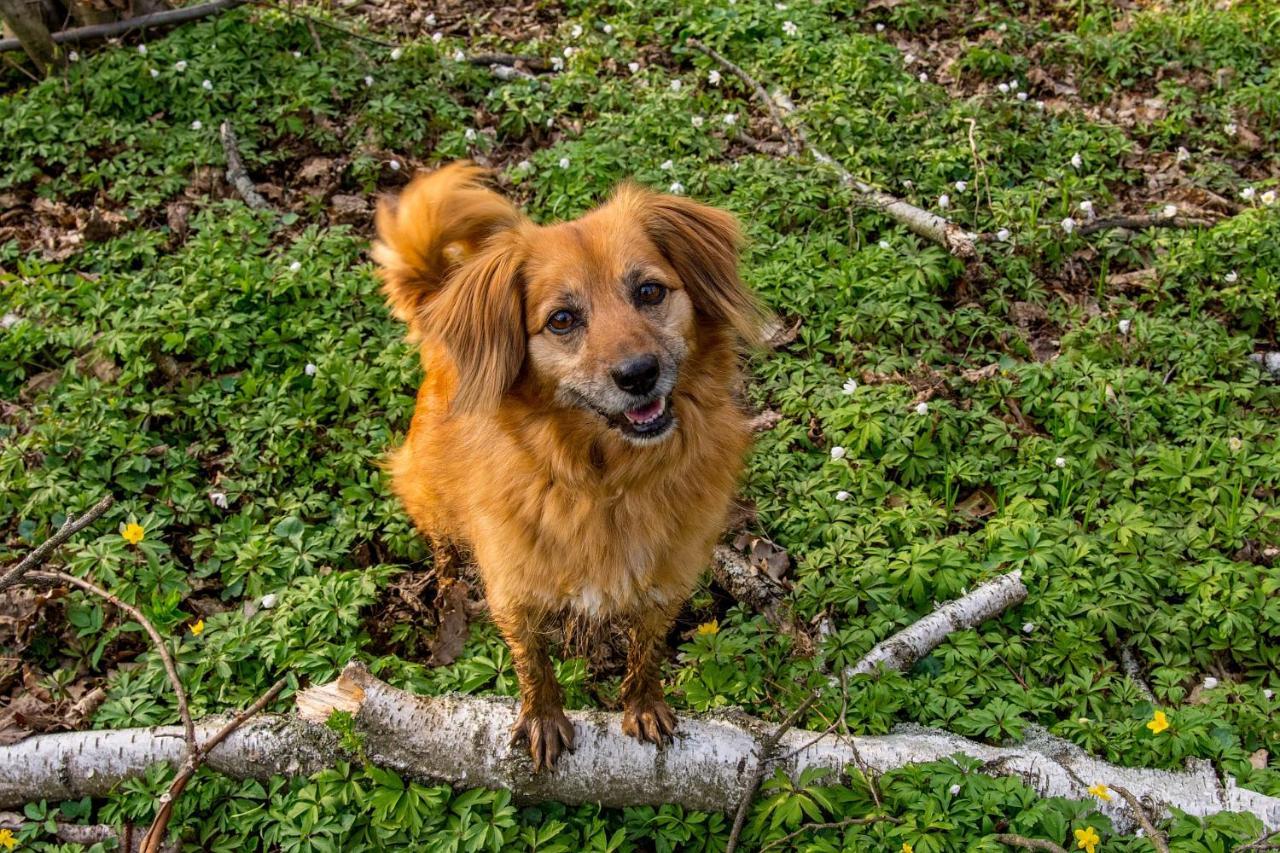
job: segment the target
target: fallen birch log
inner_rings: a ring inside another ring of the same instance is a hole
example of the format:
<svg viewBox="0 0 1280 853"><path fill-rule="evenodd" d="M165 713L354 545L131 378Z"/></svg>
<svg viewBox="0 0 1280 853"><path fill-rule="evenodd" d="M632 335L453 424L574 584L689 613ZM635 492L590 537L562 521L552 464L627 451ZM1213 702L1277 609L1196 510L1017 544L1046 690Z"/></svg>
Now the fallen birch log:
<svg viewBox="0 0 1280 853"><path fill-rule="evenodd" d="M861 660L846 672L848 676L873 673L880 668L903 671L930 652L952 633L975 627L1026 599L1027 591L1018 569L979 585L961 598L946 602L931 613L873 647Z"/></svg>
<svg viewBox="0 0 1280 853"><path fill-rule="evenodd" d="M235 778L309 775L345 757L336 734L322 724L333 710L350 711L367 760L409 778L512 791L522 802L552 800L570 804L595 803L613 807L672 803L699 810L730 811L738 804L755 768L752 759L775 727L745 714L681 718L673 744L661 750L621 734L619 714L596 711L569 712L576 734L577 751L562 757L554 770L534 776L527 750L510 745L510 729L516 718L516 703L509 699L465 696L422 697L406 693L373 677L362 665L353 662L336 681L299 694L297 714L256 716L209 753L208 766ZM1200 817L1227 811L1250 812L1271 829L1280 828L1280 799L1237 787L1230 776L1222 785L1207 761L1181 772L1118 767L1089 756L1073 745L1036 730L1020 747L992 747L940 731L910 727L885 736L847 737L792 729L781 738L776 751L784 757L775 764L794 777L809 767L837 771L861 767L876 773L962 754L982 762L977 772L995 776L1016 776L1043 796L1091 799L1086 788L1097 783L1123 787L1166 812L1170 806ZM39 799L58 800L105 795L123 780L139 777L157 761L179 766L187 755L180 728L169 727L40 735L0 749L0 809ZM1124 802L1098 802L1098 807L1123 829L1134 826ZM224 721L204 720L197 727L202 740L212 735Z"/></svg>

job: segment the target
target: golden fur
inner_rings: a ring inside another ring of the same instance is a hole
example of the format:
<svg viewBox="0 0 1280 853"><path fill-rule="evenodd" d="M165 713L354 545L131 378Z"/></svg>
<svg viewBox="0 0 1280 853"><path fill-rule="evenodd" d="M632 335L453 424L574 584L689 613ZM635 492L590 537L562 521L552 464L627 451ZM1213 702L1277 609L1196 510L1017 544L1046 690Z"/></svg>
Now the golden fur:
<svg viewBox="0 0 1280 853"><path fill-rule="evenodd" d="M573 738L546 650L546 629L564 612L625 623L631 644L623 687L624 731L660 743L674 729L675 719L663 701L659 673L667 629L697 582L721 530L750 439L746 416L734 398L741 345L758 339L762 313L736 273L740 233L732 215L694 202L624 184L608 202L575 221L538 227L502 197L481 185L485 172L470 164L455 164L415 179L394 204L382 203L377 218L379 241L374 250L392 311L420 343L425 375L407 439L388 461L394 490L442 560L448 543L468 550L477 562L493 617L514 652L523 703L515 736L528 739L536 767L549 766ZM663 360L663 382L674 382L666 405L674 427L657 440L623 434L629 422L611 409L620 393L609 378L630 355L652 352ZM585 319L568 334L551 332L547 315L568 304ZM634 289L640 278L663 288L661 305L639 304Z"/></svg>

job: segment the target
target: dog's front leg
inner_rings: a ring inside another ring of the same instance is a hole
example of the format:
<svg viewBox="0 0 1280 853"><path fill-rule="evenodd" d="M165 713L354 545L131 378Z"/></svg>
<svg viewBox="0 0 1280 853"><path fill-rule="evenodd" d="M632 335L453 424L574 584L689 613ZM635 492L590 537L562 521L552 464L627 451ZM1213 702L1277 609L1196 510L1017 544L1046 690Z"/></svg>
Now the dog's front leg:
<svg viewBox="0 0 1280 853"><path fill-rule="evenodd" d="M675 615L663 608L656 607L636 617L629 630L629 647L626 671L621 687L623 711L622 729L625 734L657 744L663 744L676 730L676 717L664 700L661 678L661 665L666 653L666 637Z"/></svg>
<svg viewBox="0 0 1280 853"><path fill-rule="evenodd" d="M556 678L546 646L544 631L546 616L528 609L513 607L493 611L494 620L511 650L520 687L521 705L519 716L512 730L512 744L527 741L536 772L552 767L562 751L573 749L574 737L573 727L563 712L563 692Z"/></svg>

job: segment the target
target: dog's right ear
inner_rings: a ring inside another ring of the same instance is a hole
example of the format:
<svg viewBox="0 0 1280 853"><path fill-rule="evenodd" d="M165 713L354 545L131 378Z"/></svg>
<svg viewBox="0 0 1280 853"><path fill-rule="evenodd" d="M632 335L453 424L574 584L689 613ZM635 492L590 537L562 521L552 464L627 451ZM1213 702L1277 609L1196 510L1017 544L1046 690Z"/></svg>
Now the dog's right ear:
<svg viewBox="0 0 1280 853"><path fill-rule="evenodd" d="M417 176L396 199L380 201L376 218L378 239L372 250L392 313L408 325L411 341L421 338L423 313L438 296L460 264L477 254L491 237L518 226L524 218L509 200L485 186L489 171L468 162L456 162L431 173Z"/></svg>
<svg viewBox="0 0 1280 853"><path fill-rule="evenodd" d="M439 295L426 305L421 316L424 334L442 341L457 369L457 386L451 402L452 412L467 412L494 408L516 380L524 363L527 341L524 325L521 273L523 254L518 233L514 231L496 235L477 254L457 269Z"/></svg>

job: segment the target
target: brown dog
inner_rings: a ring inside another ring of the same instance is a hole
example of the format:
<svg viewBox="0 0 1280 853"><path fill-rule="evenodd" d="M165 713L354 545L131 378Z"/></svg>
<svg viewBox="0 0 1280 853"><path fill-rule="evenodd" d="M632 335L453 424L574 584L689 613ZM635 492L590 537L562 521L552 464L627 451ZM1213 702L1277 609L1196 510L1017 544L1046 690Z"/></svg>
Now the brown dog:
<svg viewBox="0 0 1280 853"><path fill-rule="evenodd" d="M455 164L414 180L395 204L382 204L377 217L379 240L374 250L391 309L420 344L425 375L406 442L389 460L393 488L440 558L449 543L469 549L479 566L492 616L512 650L523 702L512 739L527 739L536 769L551 765L574 740L546 647L547 628L566 615L625 624L630 646L622 689L624 732L660 744L675 730L676 720L663 698L660 672L667 630L697 581L721 529L750 438L745 414L734 398L741 345L757 341L763 312L737 276L740 231L732 215L691 201L624 184L607 203L572 222L539 227L481 182L484 172L471 164Z"/></svg>

